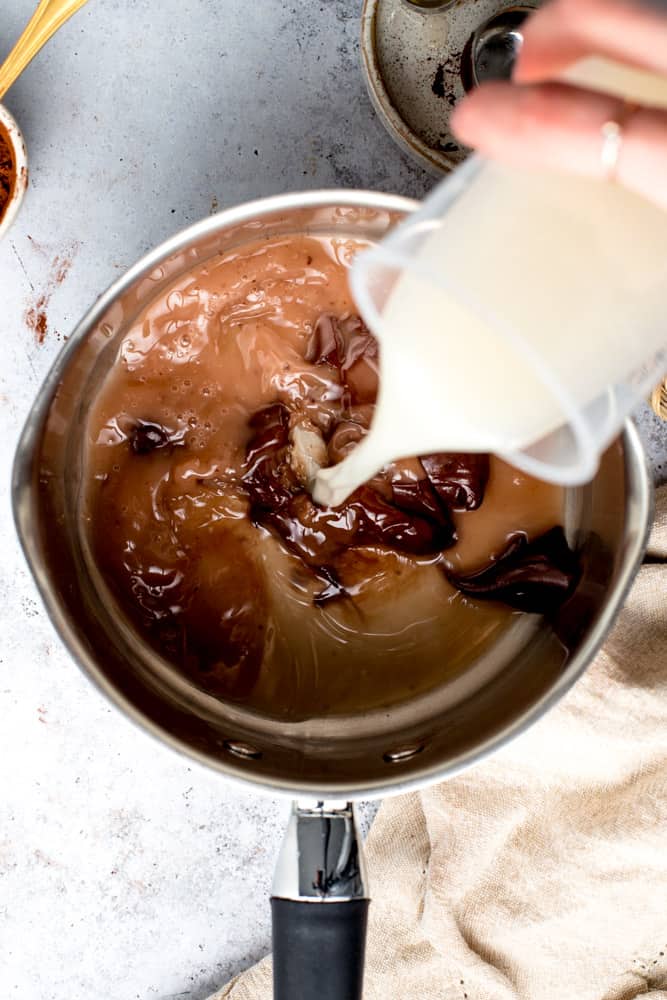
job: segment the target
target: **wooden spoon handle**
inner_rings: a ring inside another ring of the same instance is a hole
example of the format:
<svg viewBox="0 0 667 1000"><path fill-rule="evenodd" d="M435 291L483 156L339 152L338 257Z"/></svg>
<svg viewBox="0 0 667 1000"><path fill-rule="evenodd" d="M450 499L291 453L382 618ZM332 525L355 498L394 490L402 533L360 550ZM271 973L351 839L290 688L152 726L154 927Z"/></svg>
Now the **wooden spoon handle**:
<svg viewBox="0 0 667 1000"><path fill-rule="evenodd" d="M11 52L0 69L0 101L9 88L41 48L62 25L88 1L86 0L40 0L36 10Z"/></svg>

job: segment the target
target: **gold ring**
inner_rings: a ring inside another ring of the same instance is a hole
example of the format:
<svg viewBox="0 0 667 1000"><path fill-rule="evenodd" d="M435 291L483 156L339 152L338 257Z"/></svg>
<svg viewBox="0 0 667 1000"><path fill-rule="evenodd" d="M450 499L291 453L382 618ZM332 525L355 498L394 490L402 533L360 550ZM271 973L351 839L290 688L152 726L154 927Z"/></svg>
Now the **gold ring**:
<svg viewBox="0 0 667 1000"><path fill-rule="evenodd" d="M601 165L604 179L611 181L616 179L619 161L624 139L624 129L633 113L638 109L638 105L629 101L623 101L617 120L611 119L605 122L601 127L602 144L601 151Z"/></svg>
<svg viewBox="0 0 667 1000"><path fill-rule="evenodd" d="M601 160L603 175L606 180L611 181L615 179L623 141L623 126L615 120L609 120L602 125L601 130L602 137Z"/></svg>

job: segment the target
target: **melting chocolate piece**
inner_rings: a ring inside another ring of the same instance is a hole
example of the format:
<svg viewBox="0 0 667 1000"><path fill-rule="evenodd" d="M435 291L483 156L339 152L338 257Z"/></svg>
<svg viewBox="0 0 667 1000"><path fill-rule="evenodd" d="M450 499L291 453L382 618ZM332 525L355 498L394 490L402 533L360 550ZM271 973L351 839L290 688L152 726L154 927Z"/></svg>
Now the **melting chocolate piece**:
<svg viewBox="0 0 667 1000"><path fill-rule="evenodd" d="M369 487L361 487L340 508L318 507L305 491L292 497L288 503L278 508L253 507L253 516L257 522L275 531L292 551L313 568L332 563L340 553L351 547L377 545L414 555L434 554L449 544L450 532L433 522L401 510L390 504Z"/></svg>
<svg viewBox="0 0 667 1000"><path fill-rule="evenodd" d="M359 316L353 315L340 320L339 324L345 345L345 352L343 366L348 369L363 357L376 361L378 357L378 346L377 341L363 321Z"/></svg>
<svg viewBox="0 0 667 1000"><path fill-rule="evenodd" d="M258 618L257 609L252 607L237 609L231 606L215 630L210 626L211 619L206 617L206 612L201 613L201 621L204 627L189 625L183 629L182 643L186 651L184 664L190 671L197 670L203 675L202 681L207 689L231 698L242 699L250 694L258 679L264 654L263 633L257 624Z"/></svg>
<svg viewBox="0 0 667 1000"><path fill-rule="evenodd" d="M254 432L247 446L246 455L247 472L243 475L243 482L251 498L253 509L258 507L270 510L281 508L289 501L295 484L291 470L287 461L287 450L289 439L289 414L287 409L282 403L276 403L255 413L249 422L249 426Z"/></svg>
<svg viewBox="0 0 667 1000"><path fill-rule="evenodd" d="M316 364L326 364L339 372L341 383L346 391L348 405L371 403L376 400L378 384L378 343L361 319L355 315L339 318L324 313L317 322L306 351L306 360Z"/></svg>
<svg viewBox="0 0 667 1000"><path fill-rule="evenodd" d="M138 455L145 455L155 450L163 448L172 443L170 433L161 425L152 422L144 421L139 421L133 429L130 435L130 445L134 453Z"/></svg>
<svg viewBox="0 0 667 1000"><path fill-rule="evenodd" d="M344 362L345 356L345 343L339 321L336 317L324 313L316 322L313 332L306 350L305 359L314 364L326 364L333 368L340 369Z"/></svg>
<svg viewBox="0 0 667 1000"><path fill-rule="evenodd" d="M329 566L339 553L352 546L378 545L415 555L432 554L451 544L455 536L450 519L427 486L421 488L423 495L419 501L410 485L403 491L399 485L396 491L397 502L393 503L368 486L361 487L342 505L336 508L319 507L297 482L288 460L289 444L289 413L282 404L275 404L255 414L250 422L253 433L247 447L247 471L242 479L250 499L252 520L276 532L292 551L311 567Z"/></svg>
<svg viewBox="0 0 667 1000"><path fill-rule="evenodd" d="M569 548L562 527L555 527L530 543L523 532L514 533L505 552L488 566L470 575L457 575L447 571L448 580L464 594L477 598L501 601L520 611L543 614L554 611L570 593L579 577L580 570L578 557Z"/></svg>
<svg viewBox="0 0 667 1000"><path fill-rule="evenodd" d="M353 315L343 323L343 333L346 343L346 354L341 370L345 387L348 393L351 405L374 403L377 397L378 387L378 374L379 354L378 343L359 317Z"/></svg>
<svg viewBox="0 0 667 1000"><path fill-rule="evenodd" d="M360 528L355 543L372 545L379 544L389 548L415 555L424 555L436 553L451 544L451 524L429 519L389 503L368 486L361 486L348 501L348 505L359 512Z"/></svg>
<svg viewBox="0 0 667 1000"><path fill-rule="evenodd" d="M253 474L260 465L270 460L275 454L277 450L286 446L288 441L289 427L289 416L287 408L282 403L276 403L254 413L249 422L249 426L254 432L247 448L246 461L250 469L249 474Z"/></svg>
<svg viewBox="0 0 667 1000"><path fill-rule="evenodd" d="M140 630L150 636L158 649L170 662L178 664L206 690L233 699L247 697L255 686L264 656L267 608L264 578L243 539L225 525L218 525L212 535L209 549L200 553L179 551L174 545L172 527L167 521L158 523L153 530L163 535L156 543L153 535L152 565L137 554L136 548L123 555L133 600L128 610ZM121 599L124 592L115 583L114 590Z"/></svg>
<svg viewBox="0 0 667 1000"><path fill-rule="evenodd" d="M300 492L280 508L252 508L255 521L272 530L282 538L288 548L312 568L331 563L338 552L352 544L358 526L356 514L346 505L339 509L317 507L307 492Z"/></svg>
<svg viewBox="0 0 667 1000"><path fill-rule="evenodd" d="M422 455L419 460L427 476L440 499L452 510L475 510L481 505L489 475L489 456L484 454L443 454Z"/></svg>
<svg viewBox="0 0 667 1000"><path fill-rule="evenodd" d="M433 521L440 527L447 538L446 543L441 547L446 548L454 544L458 538L448 510L440 501L428 479L415 481L406 481L394 480L391 485L393 504L405 512L413 513Z"/></svg>
<svg viewBox="0 0 667 1000"><path fill-rule="evenodd" d="M202 685L208 690L233 699L243 699L249 695L257 682L264 656L267 604L263 578L242 540L236 537L232 529L216 532L214 548L192 563L190 569L194 586L185 588L180 598L182 602L177 614L171 611L164 622L158 623L158 632L162 645L168 650L169 658L181 663L194 676L199 675ZM220 566L217 556L219 549L225 552L226 562Z"/></svg>

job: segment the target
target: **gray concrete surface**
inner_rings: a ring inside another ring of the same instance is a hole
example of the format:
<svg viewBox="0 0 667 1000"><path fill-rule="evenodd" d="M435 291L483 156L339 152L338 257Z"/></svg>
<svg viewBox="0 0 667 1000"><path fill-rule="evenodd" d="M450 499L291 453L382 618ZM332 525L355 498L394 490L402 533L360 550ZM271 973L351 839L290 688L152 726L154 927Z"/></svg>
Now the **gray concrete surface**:
<svg viewBox="0 0 667 1000"><path fill-rule="evenodd" d="M162 749L111 710L72 665L46 620L14 539L8 492L11 459L17 435L40 382L76 320L104 288L143 252L186 224L231 203L274 192L324 186L364 186L420 196L432 181L395 149L371 111L359 70L357 43L360 0L153 0L91 0L32 64L5 101L25 131L31 166L31 186L19 220L0 249L0 411L3 433L0 439L0 614L2 618L0 714L0 997L21 1000L167 1000L178 997L200 1000L267 950L269 938L267 895L286 804L235 790ZM1 57L33 10L32 0L4 0L0 32ZM652 443L656 469L667 472L664 428L646 419L643 432ZM34 328L41 313L47 328L41 344Z"/></svg>

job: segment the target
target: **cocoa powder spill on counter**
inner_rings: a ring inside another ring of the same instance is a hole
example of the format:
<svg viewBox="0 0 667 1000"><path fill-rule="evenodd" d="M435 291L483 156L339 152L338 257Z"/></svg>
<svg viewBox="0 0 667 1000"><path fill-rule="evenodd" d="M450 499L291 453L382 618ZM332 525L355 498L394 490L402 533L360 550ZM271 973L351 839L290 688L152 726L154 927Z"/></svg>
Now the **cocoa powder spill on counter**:
<svg viewBox="0 0 667 1000"><path fill-rule="evenodd" d="M49 322L47 312L51 297L57 286L63 283L71 268L73 257L76 250L76 244L70 251L55 257L51 265L49 277L46 284L46 289L29 305L24 315L25 323L32 332L38 345L44 344L49 330ZM32 243L38 246L32 237L28 236Z"/></svg>
<svg viewBox="0 0 667 1000"><path fill-rule="evenodd" d="M34 334L37 342L40 346L44 343L48 330L48 320L46 310L49 300L49 296L43 293L30 308L25 312L25 321Z"/></svg>
<svg viewBox="0 0 667 1000"><path fill-rule="evenodd" d="M14 189L16 174L13 152L9 138L4 128L0 125L0 221L1 221Z"/></svg>

